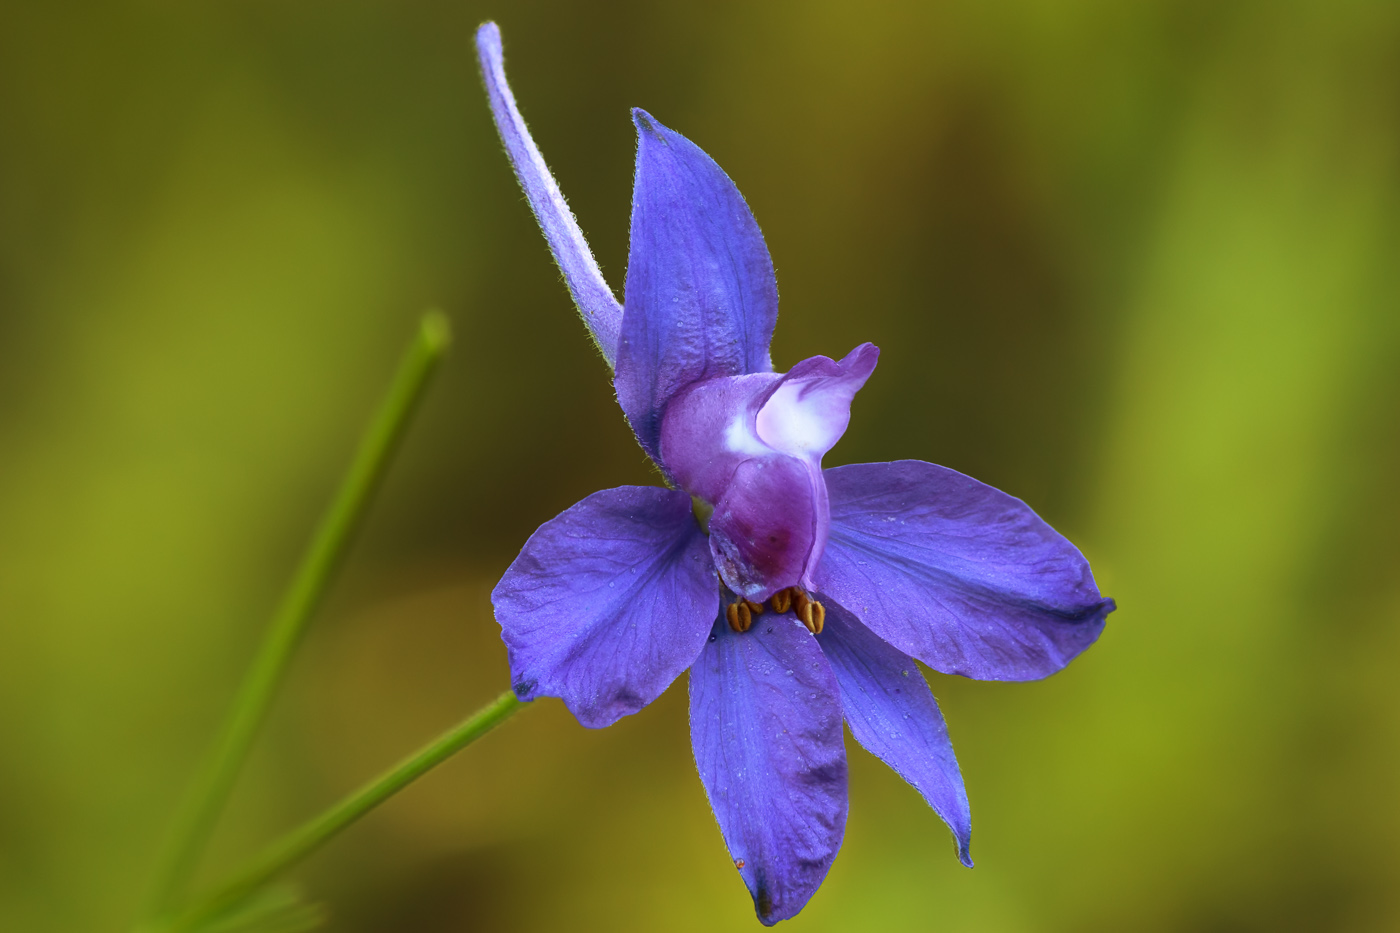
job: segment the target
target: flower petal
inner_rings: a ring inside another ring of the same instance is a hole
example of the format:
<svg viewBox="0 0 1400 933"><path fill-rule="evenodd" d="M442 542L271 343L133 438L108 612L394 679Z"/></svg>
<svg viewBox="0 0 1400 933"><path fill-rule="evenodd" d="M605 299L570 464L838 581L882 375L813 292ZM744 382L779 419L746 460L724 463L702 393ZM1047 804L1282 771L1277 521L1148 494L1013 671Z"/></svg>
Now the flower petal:
<svg viewBox="0 0 1400 933"><path fill-rule="evenodd" d="M675 483L716 508L709 524L712 551L723 580L735 593L762 601L778 589L793 585L813 586L811 575L821 557L827 534L827 498L819 461L847 428L851 401L873 371L879 351L869 343L859 346L839 362L820 356L802 361L787 374L760 373L707 379L680 391L668 405L663 422L659 461Z"/></svg>
<svg viewBox="0 0 1400 933"><path fill-rule="evenodd" d="M985 680L1033 680L1055 673L1096 640L1115 604L1100 595L1087 563L1077 549L1017 499L952 470L917 460L838 467L825 472L831 509L830 537L815 575L817 588L853 613L881 638L939 671Z"/></svg>
<svg viewBox="0 0 1400 933"><path fill-rule="evenodd" d="M516 174L565 279L572 297L602 354L611 366L615 365L623 310L606 283L577 222L527 128L505 76L500 31L494 22L485 22L478 28L476 39L479 60L495 124Z"/></svg>
<svg viewBox="0 0 1400 933"><path fill-rule="evenodd" d="M970 868L970 810L963 782L941 711L914 660L878 638L843 608L824 596L825 624L817 639L839 682L846 721L856 739L915 788L955 835L960 861Z"/></svg>
<svg viewBox="0 0 1400 933"><path fill-rule="evenodd" d="M819 558L827 521L827 493L820 468L791 456L771 455L766 458L745 460L739 465L709 521L710 549L722 580L735 592L755 602L765 600L779 589L799 584L812 587L807 575L815 554Z"/></svg>
<svg viewBox="0 0 1400 933"><path fill-rule="evenodd" d="M513 689L523 701L546 695L560 697L583 725L600 728L641 709L661 694L699 655L718 609L718 586L704 536L693 515L690 498L684 493L657 487L622 487L594 494L538 528L496 587L491 598L508 650Z"/></svg>
<svg viewBox="0 0 1400 933"><path fill-rule="evenodd" d="M669 404L663 422L658 462L677 485L712 504L720 502L740 463L750 459L782 456L759 440L754 425L757 412L783 377L774 372L704 380L678 393Z"/></svg>
<svg viewBox="0 0 1400 933"><path fill-rule="evenodd" d="M847 772L837 680L812 635L790 615L768 615L760 616L746 633L734 633L721 617L690 674L692 744L698 769L730 854L752 896L759 919L767 926L797 914L819 887L840 847L847 817Z"/></svg>
<svg viewBox="0 0 1400 933"><path fill-rule="evenodd" d="M713 160L690 141L660 124L640 109L632 111L639 137L624 308L615 382L619 401L644 449L656 459L663 413L670 398L679 390L702 379L770 371L769 345L777 317L777 289L771 260L759 228L737 188Z"/></svg>
<svg viewBox="0 0 1400 933"><path fill-rule="evenodd" d="M873 344L865 343L854 349L839 362L820 356L804 360L787 373L764 401L755 418L756 435L768 446L788 454L809 459L816 464L837 443L849 424L851 402L872 373L878 360L879 350Z"/></svg>

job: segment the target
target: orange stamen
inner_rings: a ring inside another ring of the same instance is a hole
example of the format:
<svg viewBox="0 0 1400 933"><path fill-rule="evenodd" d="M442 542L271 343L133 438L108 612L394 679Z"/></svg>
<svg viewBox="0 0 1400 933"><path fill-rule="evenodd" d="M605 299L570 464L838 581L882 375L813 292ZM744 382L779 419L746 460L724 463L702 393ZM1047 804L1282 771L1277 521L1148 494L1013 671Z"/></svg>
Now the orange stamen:
<svg viewBox="0 0 1400 933"><path fill-rule="evenodd" d="M742 600L726 606L726 618L732 630L738 633L746 632L752 626L752 614L746 602Z"/></svg>

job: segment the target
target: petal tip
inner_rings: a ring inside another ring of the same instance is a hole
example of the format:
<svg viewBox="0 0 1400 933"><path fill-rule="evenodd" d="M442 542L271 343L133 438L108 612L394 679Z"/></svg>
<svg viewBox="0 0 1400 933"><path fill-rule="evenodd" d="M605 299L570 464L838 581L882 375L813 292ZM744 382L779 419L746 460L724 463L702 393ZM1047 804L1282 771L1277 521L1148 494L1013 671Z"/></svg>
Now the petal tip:
<svg viewBox="0 0 1400 933"><path fill-rule="evenodd" d="M646 698L633 695L625 695L611 702L599 703L585 703L572 698L566 701L566 706L579 724L588 729L600 729L608 727L624 717L640 712L649 702Z"/></svg>
<svg viewBox="0 0 1400 933"><path fill-rule="evenodd" d="M841 368L855 375L860 375L867 379L876 368L880 354L880 348L872 343L866 342L853 349L840 363Z"/></svg>
<svg viewBox="0 0 1400 933"><path fill-rule="evenodd" d="M762 878L760 876L756 881L755 887L751 892L757 917L766 926L772 926L784 917L773 917L773 905L771 895Z"/></svg>
<svg viewBox="0 0 1400 933"><path fill-rule="evenodd" d="M488 20L481 23L475 34L475 38L479 51L483 52L490 51L499 55L501 48L501 34L498 26L493 20Z"/></svg>
<svg viewBox="0 0 1400 933"><path fill-rule="evenodd" d="M631 111L633 122L640 136L648 136L655 139L663 144L667 142L663 132L665 128L647 112L641 108L635 106Z"/></svg>

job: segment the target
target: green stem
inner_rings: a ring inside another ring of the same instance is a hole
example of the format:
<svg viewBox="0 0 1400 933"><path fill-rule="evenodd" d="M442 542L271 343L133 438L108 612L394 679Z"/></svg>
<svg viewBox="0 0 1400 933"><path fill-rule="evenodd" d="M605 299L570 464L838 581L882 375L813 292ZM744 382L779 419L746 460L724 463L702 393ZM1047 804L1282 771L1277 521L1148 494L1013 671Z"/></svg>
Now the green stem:
<svg viewBox="0 0 1400 933"><path fill-rule="evenodd" d="M214 893L178 918L168 929L168 933L180 933L194 928L235 904L314 852L333 837L415 780L504 721L525 705L508 689L492 702L332 808L285 836Z"/></svg>
<svg viewBox="0 0 1400 933"><path fill-rule="evenodd" d="M178 904L188 886L254 738L267 713L290 660L402 436L403 432L448 344L450 335L447 319L436 311L425 314L388 391L364 434L348 471L323 517L270 624L218 738L176 820L148 910L149 919L169 914Z"/></svg>

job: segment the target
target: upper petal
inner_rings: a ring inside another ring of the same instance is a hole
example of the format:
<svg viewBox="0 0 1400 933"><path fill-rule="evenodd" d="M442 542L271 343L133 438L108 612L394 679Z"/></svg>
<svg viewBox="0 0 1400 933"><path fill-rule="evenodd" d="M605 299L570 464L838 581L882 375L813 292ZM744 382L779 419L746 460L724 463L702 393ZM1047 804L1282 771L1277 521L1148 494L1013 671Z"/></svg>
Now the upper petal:
<svg viewBox="0 0 1400 933"><path fill-rule="evenodd" d="M769 347L777 315L777 289L771 260L759 228L735 185L711 158L691 142L639 110L634 110L638 147L624 307L615 381L619 401L643 447L656 458L665 405L677 391L701 379L770 371Z"/></svg>
<svg viewBox="0 0 1400 933"><path fill-rule="evenodd" d="M574 301L600 350L610 366L615 365L623 310L606 283L577 222L525 124L505 75L500 33L494 22L485 22L478 28L476 39L479 60L495 124L522 188L562 272Z"/></svg>
<svg viewBox="0 0 1400 933"><path fill-rule="evenodd" d="M1081 552L1019 500L954 471L918 460L845 466L825 471L831 514L829 540L815 576L818 588L850 611L885 641L940 671L986 680L1033 680L1056 672L1096 640L1115 604L1100 594Z"/></svg>
<svg viewBox="0 0 1400 933"><path fill-rule="evenodd" d="M790 614L761 616L746 633L734 633L721 617L690 674L692 744L699 773L731 856L753 898L759 919L767 926L798 914L825 877L842 841L847 813L847 773L837 681L815 640Z"/></svg>
<svg viewBox="0 0 1400 933"><path fill-rule="evenodd" d="M537 529L496 587L491 598L508 649L513 688L522 701L541 696L559 696L584 726L602 727L651 703L698 656L718 610L718 585L703 533L696 523L687 494L658 487L623 487L595 493Z"/></svg>
<svg viewBox="0 0 1400 933"><path fill-rule="evenodd" d="M755 432L763 443L777 450L818 463L823 455L832 448L844 433L849 423L851 402L872 373L878 360L879 350L873 344L865 343L854 349L839 362L820 356L807 359L795 366L772 388L755 417Z"/></svg>
<svg viewBox="0 0 1400 933"><path fill-rule="evenodd" d="M822 593L826 613L824 626L817 639L839 682L846 721L855 739L913 786L954 833L961 862L970 868L970 807L943 716L920 670L912 659L878 638L843 608Z"/></svg>

